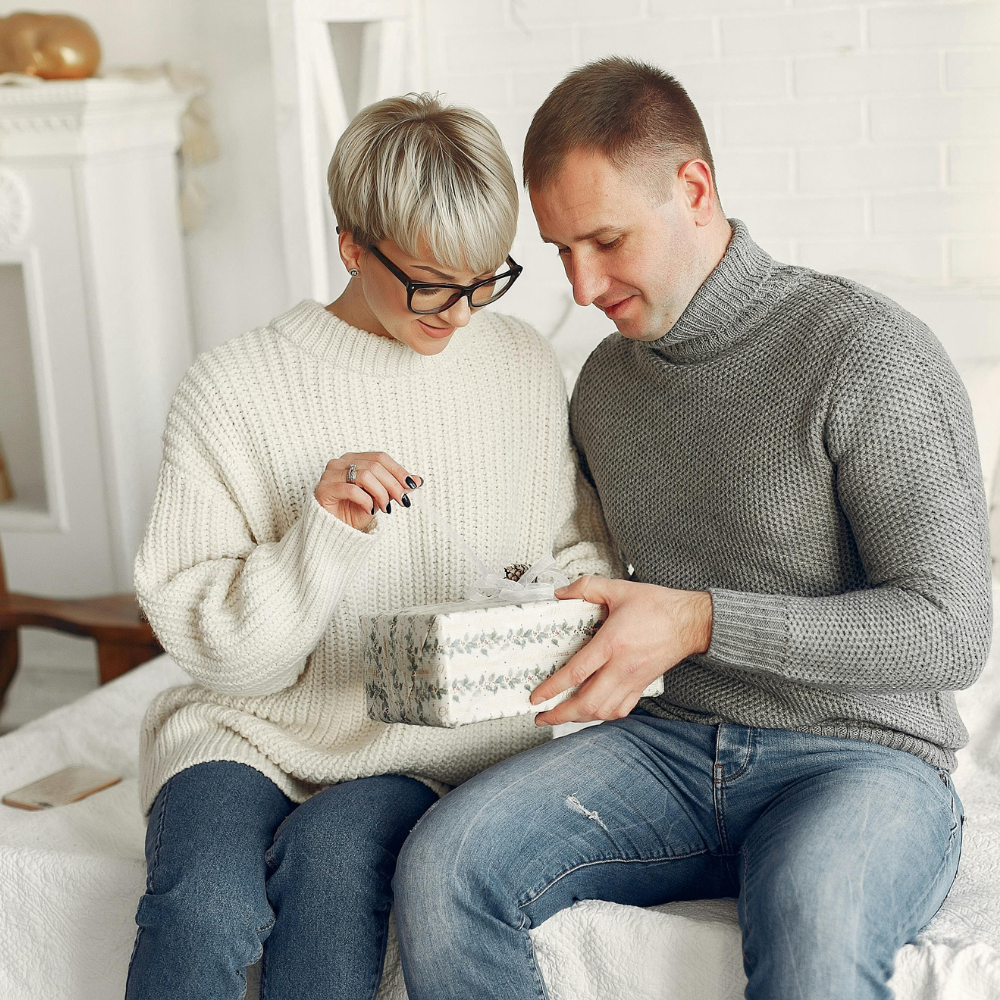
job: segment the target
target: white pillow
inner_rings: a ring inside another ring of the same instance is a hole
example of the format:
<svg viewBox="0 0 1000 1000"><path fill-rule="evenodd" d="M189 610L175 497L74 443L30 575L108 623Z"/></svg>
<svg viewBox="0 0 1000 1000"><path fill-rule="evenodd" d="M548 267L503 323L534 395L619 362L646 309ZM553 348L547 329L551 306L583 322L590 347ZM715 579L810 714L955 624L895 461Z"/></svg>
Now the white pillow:
<svg viewBox="0 0 1000 1000"><path fill-rule="evenodd" d="M995 576L1000 580L1000 473L1000 367L1000 359L958 362L956 366L970 397L990 512L991 549Z"/></svg>

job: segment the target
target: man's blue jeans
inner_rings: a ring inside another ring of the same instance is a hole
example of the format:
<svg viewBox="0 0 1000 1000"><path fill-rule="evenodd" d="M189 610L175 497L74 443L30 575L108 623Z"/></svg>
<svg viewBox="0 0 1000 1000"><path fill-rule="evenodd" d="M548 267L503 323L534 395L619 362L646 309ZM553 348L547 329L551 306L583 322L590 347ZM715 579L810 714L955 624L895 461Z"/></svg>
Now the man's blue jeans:
<svg viewBox="0 0 1000 1000"><path fill-rule="evenodd" d="M684 899L738 896L748 999L888 1000L895 955L935 914L955 878L961 847L963 811L949 776L908 753L858 741L727 724L712 726L663 720L637 710L631 716L575 733L509 759L468 781L439 801L417 825L400 854L395 877L396 913L409 1000L530 1000L547 996L527 931L580 899L598 899L643 906Z"/></svg>
<svg viewBox="0 0 1000 1000"><path fill-rule="evenodd" d="M297 806L269 779L251 767L231 762L208 762L180 772L162 787L151 812L146 838L147 890L137 909L138 930L126 990L127 1000L205 1000L241 1000L246 987L245 968L263 956L260 988L262 1000L369 1000L376 995L382 972L391 902L391 880L399 849L412 826L438 796L415 779L392 775L364 778L332 786Z"/></svg>

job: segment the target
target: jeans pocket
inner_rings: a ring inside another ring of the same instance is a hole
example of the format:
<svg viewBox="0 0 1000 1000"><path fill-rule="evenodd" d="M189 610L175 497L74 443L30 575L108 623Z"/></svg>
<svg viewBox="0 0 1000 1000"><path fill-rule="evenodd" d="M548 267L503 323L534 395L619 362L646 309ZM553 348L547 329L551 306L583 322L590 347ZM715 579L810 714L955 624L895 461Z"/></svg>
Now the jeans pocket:
<svg viewBox="0 0 1000 1000"><path fill-rule="evenodd" d="M956 791L949 771L943 768L935 768L939 777L949 791L951 814L951 823L949 831L949 837L948 850L951 851L957 835L965 820L963 808Z"/></svg>

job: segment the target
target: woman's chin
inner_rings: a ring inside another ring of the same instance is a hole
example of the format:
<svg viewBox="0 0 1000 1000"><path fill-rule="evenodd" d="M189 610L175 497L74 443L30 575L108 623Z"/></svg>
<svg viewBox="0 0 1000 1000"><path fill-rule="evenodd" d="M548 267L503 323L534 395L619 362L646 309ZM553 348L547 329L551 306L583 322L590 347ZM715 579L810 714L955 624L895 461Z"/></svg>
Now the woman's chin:
<svg viewBox="0 0 1000 1000"><path fill-rule="evenodd" d="M454 328L439 328L434 327L426 328L422 322L418 321L415 330L409 331L405 341L414 351L425 356L432 356L443 352L448 345L454 332ZM436 332L428 332L429 329Z"/></svg>
<svg viewBox="0 0 1000 1000"><path fill-rule="evenodd" d="M450 338L446 338L438 340L430 340L423 338L418 342L409 341L409 346L418 353L424 356L434 356L443 352L447 347L450 342Z"/></svg>

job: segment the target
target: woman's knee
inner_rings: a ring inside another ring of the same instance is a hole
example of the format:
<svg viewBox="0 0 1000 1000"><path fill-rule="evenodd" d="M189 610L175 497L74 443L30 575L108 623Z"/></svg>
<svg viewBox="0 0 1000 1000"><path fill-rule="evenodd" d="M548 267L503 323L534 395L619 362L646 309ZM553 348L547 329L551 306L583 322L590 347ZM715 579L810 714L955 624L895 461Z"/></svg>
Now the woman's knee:
<svg viewBox="0 0 1000 1000"><path fill-rule="evenodd" d="M263 884L251 887L228 882L183 880L162 891L147 891L139 901L135 921L140 931L169 942L172 950L195 954L214 952L241 957L244 966L253 960L274 922L274 915L267 901Z"/></svg>
<svg viewBox="0 0 1000 1000"><path fill-rule="evenodd" d="M306 894L323 901L322 905L368 905L384 897L387 906L397 854L412 826L437 796L418 782L396 776L383 776L371 779L361 779L333 787L308 800L292 812L279 827L266 856L268 868L268 894L272 900L294 888L298 895Z"/></svg>

